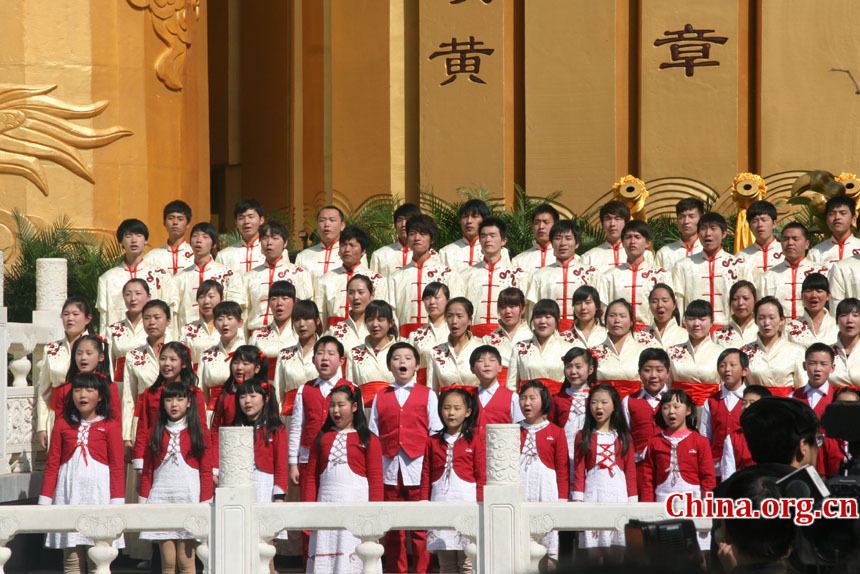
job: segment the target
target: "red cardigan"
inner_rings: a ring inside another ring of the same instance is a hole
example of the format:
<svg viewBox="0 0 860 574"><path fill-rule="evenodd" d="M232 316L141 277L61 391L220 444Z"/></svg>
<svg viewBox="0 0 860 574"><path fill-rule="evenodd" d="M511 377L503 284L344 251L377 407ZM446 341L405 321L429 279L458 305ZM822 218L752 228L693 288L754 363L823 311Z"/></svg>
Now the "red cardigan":
<svg viewBox="0 0 860 574"><path fill-rule="evenodd" d="M361 445L357 431L347 434L347 458L350 469L357 475L367 477L369 489L369 502L383 501L383 479L381 445L378 438L371 433L367 447ZM320 477L327 467L331 449L337 434L337 430L331 429L322 436L318 447L314 446L310 451L307 470L308 480L302 481L302 500L311 501L316 501L320 484Z"/></svg>
<svg viewBox="0 0 860 574"><path fill-rule="evenodd" d="M206 502L212 499L214 494L208 435L203 431L203 437L205 450L202 458L198 459L191 453L191 441L189 432L187 428L180 432L180 448L184 461L191 467L199 470L200 480L200 502ZM154 472L162 463L166 454L170 439L170 433L167 429L164 429L160 453L156 456L148 446L145 451L143 466L143 471L140 483L140 497L148 498L151 490Z"/></svg>
<svg viewBox="0 0 860 574"><path fill-rule="evenodd" d="M63 413L66 401L71 399L71 382L65 382L53 389L52 393L52 408L54 411L57 419L63 417ZM111 414L112 418L118 420L121 424L122 418L121 399L117 384L112 381L109 382L110 402Z"/></svg>
<svg viewBox="0 0 860 574"><path fill-rule="evenodd" d="M255 439L254 445L255 467L262 472L274 475L274 487L284 494L288 492L287 432L285 426L280 426L270 437L268 441L264 440L265 432L260 429L254 429Z"/></svg>
<svg viewBox="0 0 860 574"><path fill-rule="evenodd" d="M573 476L573 493L584 493L586 473L597 465L598 437L597 433L592 433L590 447L586 453L581 448L577 448L575 452ZM636 468L633 443L630 439L626 453L622 455L622 445L621 440L616 438L615 445L615 465L625 476L628 498L638 495ZM578 431L575 440L578 445L582 438L582 431Z"/></svg>
<svg viewBox="0 0 860 574"><path fill-rule="evenodd" d="M570 474L570 462L566 436L563 429L550 422L548 425L536 433L536 444L539 458L544 465L555 470L559 492L559 500L567 500L569 496ZM521 427L521 450L525 443L528 433L527 428Z"/></svg>
<svg viewBox="0 0 860 574"><path fill-rule="evenodd" d="M696 431L691 431L689 435L680 442L677 449L678 465L682 479L689 484L701 486L702 494L712 491L716 483L710 445L707 439ZM644 468L643 478L644 482L639 489L641 502L655 502L655 489L666 480L671 458L671 443L662 433L651 438L648 443L646 456L643 462Z"/></svg>
<svg viewBox="0 0 860 574"><path fill-rule="evenodd" d="M462 435L454 442L453 467L455 473L461 480L476 484L476 491L477 501L483 501L483 488L486 483L486 453L485 440L476 427L471 440L467 441ZM430 500L432 485L443 476L446 467L448 446L440 438L440 433L427 437L421 483L421 500ZM510 395L508 395L508 405L510 405Z"/></svg>
<svg viewBox="0 0 860 574"><path fill-rule="evenodd" d="M110 495L112 500L124 501L125 495L124 457L121 423L115 419L92 422L88 436L87 455L89 459L97 461L108 466L110 471ZM47 499L53 499L57 483L60 466L70 460L76 448L78 436L79 424L69 424L64 417L58 417L53 428L44 474L41 496Z"/></svg>
<svg viewBox="0 0 860 574"><path fill-rule="evenodd" d="M230 426L233 424L236 414L236 397L235 392L238 385L225 383L222 387L222 391L217 398L213 414L209 436L212 455L211 461L214 468L219 468L220 441L219 430L221 427Z"/></svg>
<svg viewBox="0 0 860 574"><path fill-rule="evenodd" d="M151 429L158 417L163 384L157 387L154 383L138 397L140 414L136 431L133 452L133 466L137 469L142 469L144 455L151 438ZM195 394L199 420L205 433L208 433L206 407L202 391L197 387L191 387Z"/></svg>

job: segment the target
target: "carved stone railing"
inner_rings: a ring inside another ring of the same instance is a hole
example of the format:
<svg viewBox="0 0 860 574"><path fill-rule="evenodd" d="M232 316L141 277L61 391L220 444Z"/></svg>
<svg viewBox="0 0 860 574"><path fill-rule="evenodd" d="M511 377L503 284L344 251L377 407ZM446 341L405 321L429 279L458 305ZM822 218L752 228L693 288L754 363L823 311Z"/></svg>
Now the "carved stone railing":
<svg viewBox="0 0 860 574"><path fill-rule="evenodd" d="M505 574L537 571L537 564L547 550L537 542L551 530L581 530L622 529L630 519L661 520L668 518L662 503L523 503L519 470L519 427L515 425L487 425L487 481L483 502L409 502L257 503L253 483L253 430L249 427L228 427L220 429L220 457L221 482L212 505L194 504L74 506L3 506L0 515L0 573L12 554L6 544L15 534L31 532L80 532L97 542L88 552L102 574L110 572L110 564L118 553L110 544L122 532L150 530L186 530L199 540L198 554L211 574L268 574L268 563L276 552L271 543L281 530L347 529L362 541L356 550L368 574L375 571L383 550L378 541L392 529L456 529L471 542L465 552L472 558L475 573ZM698 530L710 529L710 520L695 520Z"/></svg>
<svg viewBox="0 0 860 574"><path fill-rule="evenodd" d="M38 259L36 271L36 292L37 306L33 313L32 323L8 323L6 310L0 297L0 344L14 359L7 365L7 352L0 353L2 372L10 371L14 377L11 386L0 384L0 433L0 475L16 472L30 472L33 468L33 453L37 446L34 429L36 390L32 382L28 381L33 362L38 363L31 379L36 380L43 355L44 346L63 337L63 331L60 316L63 303L67 296L67 259ZM3 276L3 259L0 251L0 277ZM14 465L10 465L11 458L15 459ZM34 362L29 359L32 354Z"/></svg>

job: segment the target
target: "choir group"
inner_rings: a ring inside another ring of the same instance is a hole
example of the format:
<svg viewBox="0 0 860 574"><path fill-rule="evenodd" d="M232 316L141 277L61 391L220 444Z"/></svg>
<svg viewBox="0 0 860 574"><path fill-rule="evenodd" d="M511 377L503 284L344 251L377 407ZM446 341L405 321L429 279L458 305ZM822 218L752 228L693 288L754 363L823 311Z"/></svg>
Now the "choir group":
<svg viewBox="0 0 860 574"><path fill-rule="evenodd" d="M329 205L318 212L319 243L300 252L293 264L285 248L290 235L282 222L266 220L259 201L241 200L233 212L242 241L216 252L220 236L209 222L191 224L191 208L177 200L163 209L168 244L143 253L150 232L141 220L123 220L116 232L125 257L98 282L99 335L88 301L70 296L61 310L65 338L47 346L38 380L37 427L40 442L49 449L41 504L210 502L218 482L218 428L242 424L254 427L255 481L258 501L481 501L486 465L485 425L510 422L521 425L521 474L526 501L663 501L673 492L705 493L738 469L753 463L738 421L744 408L766 395L792 396L821 413L831 401L860 401L856 346L860 336L860 240L852 234L856 205L844 195L827 201L826 223L832 236L810 249L809 232L801 223L789 222L775 239L776 208L766 201L755 201L745 213L756 242L734 255L723 250L727 221L692 197L676 204L679 239L653 253L649 223L632 219L625 204L611 200L599 210L607 241L579 256L581 230L546 203L533 211L534 246L512 258L507 249L507 225L480 200L469 200L459 208L463 238L436 250L437 223L413 204L402 204L393 215L398 241L365 256L371 239L361 227L345 226L343 212ZM394 531L385 535L385 571L427 572L434 553L441 572L470 572L464 538L454 531ZM355 536L342 530L315 532L303 541L307 572L360 572ZM140 538L159 541L163 572L194 572L194 542L187 532L145 532ZM623 553L623 532L579 532L577 548L596 562L615 562ZM86 571L87 537L69 533L48 535L46 546L63 549L66 572ZM846 454L843 442L823 437L817 467L824 474L835 474ZM559 558L558 532L544 539L550 561Z"/></svg>

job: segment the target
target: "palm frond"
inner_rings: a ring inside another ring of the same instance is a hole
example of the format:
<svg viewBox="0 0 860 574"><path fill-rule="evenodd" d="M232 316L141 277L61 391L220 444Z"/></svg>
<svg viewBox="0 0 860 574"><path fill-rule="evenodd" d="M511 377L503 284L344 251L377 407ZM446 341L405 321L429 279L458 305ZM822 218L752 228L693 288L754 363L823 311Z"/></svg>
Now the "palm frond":
<svg viewBox="0 0 860 574"><path fill-rule="evenodd" d="M459 223L459 205L449 202L437 197L430 191L421 190L419 193L420 205L422 212L434 218L438 227L438 233L435 245L437 248L448 244L459 239L463 235Z"/></svg>

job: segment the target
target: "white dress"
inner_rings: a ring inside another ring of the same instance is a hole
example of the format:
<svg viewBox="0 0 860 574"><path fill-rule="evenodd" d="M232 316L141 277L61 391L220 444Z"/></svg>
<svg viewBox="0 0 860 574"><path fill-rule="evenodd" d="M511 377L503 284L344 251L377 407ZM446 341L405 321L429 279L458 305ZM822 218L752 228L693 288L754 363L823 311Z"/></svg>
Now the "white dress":
<svg viewBox="0 0 860 574"><path fill-rule="evenodd" d="M180 441L181 432L187 428L187 422L184 416L180 421L167 421L166 430L171 434L164 459L158 467L153 472L152 487L148 498L138 501L147 504L194 503L200 502L200 470L192 467L184 460L181 450ZM140 533L140 539L156 540L194 539L193 535L184 531L149 531Z"/></svg>
<svg viewBox="0 0 860 574"><path fill-rule="evenodd" d="M104 419L100 416L90 421L80 421L77 445L70 459L61 465L58 472L57 482L52 505L73 505L92 504L109 505L111 500L110 481L110 470L108 466L87 455L90 427L94 423ZM55 532L46 534L45 547L54 549L70 548L81 545L94 546L94 541L78 532ZM122 535L112 543L113 548L121 549L126 546Z"/></svg>
<svg viewBox="0 0 860 574"><path fill-rule="evenodd" d="M352 502L369 500L369 486L367 478L356 474L349 468L347 453L347 435L356 430L348 429L339 432L333 442L325 471L320 475L317 502ZM319 530L311 532L308 550L307 573L323 574L362 573L362 564L354 549L362 542L347 530ZM382 573L381 560L376 569Z"/></svg>
<svg viewBox="0 0 860 574"><path fill-rule="evenodd" d="M671 494L678 493L685 493L689 492L693 494L694 498L702 499L702 486L686 483L680 471L677 452L679 444L686 438L692 435L693 433L688 434L682 437L668 437L664 432L663 436L671 443L671 450L670 467L665 471L668 473L666 479L655 488L655 502L665 502ZM698 532L697 535L699 545L701 550L710 550L710 532Z"/></svg>
<svg viewBox="0 0 860 574"><path fill-rule="evenodd" d="M627 483L625 474L622 468L617 465L619 453L615 453L615 444L618 434L614 431L603 432L596 431L598 449L605 445L597 454L598 463L591 469L586 471L583 499L586 502L629 502ZM587 548L617 546L625 546L625 533L614 530L580 531L579 538L579 548ZM605 456L608 464L602 465ZM633 448L632 443L628 448Z"/></svg>
<svg viewBox="0 0 860 574"><path fill-rule="evenodd" d="M461 434L451 435L444 433L444 437L447 443L446 469L440 478L432 484L431 489L430 501L445 501L449 502L460 501L476 502L477 498L477 488L476 483L471 483L461 479L454 470L453 463L454 445ZM432 530L427 533L427 552L433 552L455 550L463 551L469 543L469 540L461 535L457 530Z"/></svg>
<svg viewBox="0 0 860 574"><path fill-rule="evenodd" d="M533 425L523 422L519 424L529 432L521 450L520 467L525 502L559 502L556 470L546 467L538 454L536 439L536 433L549 425L549 420L544 422ZM558 560L558 531L552 531L542 538L540 542L547 550L547 555L553 559Z"/></svg>

